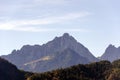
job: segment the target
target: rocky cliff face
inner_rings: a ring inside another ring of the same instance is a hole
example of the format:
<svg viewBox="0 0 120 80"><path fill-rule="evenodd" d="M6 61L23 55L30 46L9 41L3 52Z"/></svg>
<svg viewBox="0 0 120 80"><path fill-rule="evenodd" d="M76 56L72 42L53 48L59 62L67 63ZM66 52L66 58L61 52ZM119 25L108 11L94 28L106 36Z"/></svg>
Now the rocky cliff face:
<svg viewBox="0 0 120 80"><path fill-rule="evenodd" d="M23 46L20 50L12 50L14 51L10 54L5 56L1 56L4 58L8 60L14 64L18 66L17 67L21 68L25 70L23 66L24 66L25 63L31 62L37 60L39 60L47 56L53 56L57 54L58 51L59 53L64 51L64 50L69 48L70 50L75 52L80 56L88 60L85 60L84 62L80 62L78 63L83 63L86 61L86 63L90 62L94 62L98 60L91 54L89 50L80 43L78 42L71 36L67 33L66 32L63 36L59 37L57 37L51 41L48 42L48 43L41 45L33 45L35 46L27 45ZM45 64L48 66L50 65ZM66 54L68 54L67 51ZM45 63L43 62L42 62L43 64ZM37 62L36 65L37 67ZM65 64L64 62L63 64Z"/></svg>
<svg viewBox="0 0 120 80"><path fill-rule="evenodd" d="M89 63L89 60L86 58L81 56L77 53L74 51L70 49L66 49L61 52L57 52L52 56L46 56L40 59L30 62L29 62L25 64L24 63L23 69L28 70L26 71L41 72L49 71L61 68L64 68L75 65L80 64L80 63L83 64Z"/></svg>
<svg viewBox="0 0 120 80"><path fill-rule="evenodd" d="M117 48L113 45L109 45L105 51L105 52L101 57L101 59L106 60L112 61L111 62L115 60L120 59L120 47Z"/></svg>

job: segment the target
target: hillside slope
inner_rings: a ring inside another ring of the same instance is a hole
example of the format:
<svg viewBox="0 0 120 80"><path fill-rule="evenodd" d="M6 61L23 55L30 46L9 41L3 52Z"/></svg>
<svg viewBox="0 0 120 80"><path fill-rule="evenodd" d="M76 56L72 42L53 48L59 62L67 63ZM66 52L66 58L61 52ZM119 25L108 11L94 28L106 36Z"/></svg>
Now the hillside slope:
<svg viewBox="0 0 120 80"><path fill-rule="evenodd" d="M15 66L7 61L1 58L0 59L0 80L24 80L24 76L22 72L17 69L16 66Z"/></svg>

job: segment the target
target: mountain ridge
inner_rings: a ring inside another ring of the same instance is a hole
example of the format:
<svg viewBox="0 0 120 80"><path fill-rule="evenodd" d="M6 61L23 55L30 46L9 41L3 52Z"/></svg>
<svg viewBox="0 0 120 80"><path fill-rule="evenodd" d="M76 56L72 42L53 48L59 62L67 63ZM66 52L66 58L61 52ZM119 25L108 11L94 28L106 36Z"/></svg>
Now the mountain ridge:
<svg viewBox="0 0 120 80"><path fill-rule="evenodd" d="M26 63L40 59L46 56L51 56L55 55L56 52L61 52L68 48L73 50L74 51L79 55L82 57L86 58L87 60L84 61L89 62L87 61L92 62L98 61L98 59L94 57L90 51L80 43L75 40L75 38L71 36L67 33L64 33L63 35L59 37L55 37L52 41L50 41L45 44L41 45L35 45L33 46L29 45L25 45L19 50L13 50L11 54L5 56L1 56L6 59L17 66L17 67L21 69L23 69L23 67L21 68L21 66L22 66ZM72 55L71 53L70 55Z"/></svg>
<svg viewBox="0 0 120 80"><path fill-rule="evenodd" d="M120 59L120 47L115 47L114 45L110 44L106 49L104 53L101 57L102 60L108 60L112 62L115 60Z"/></svg>
<svg viewBox="0 0 120 80"><path fill-rule="evenodd" d="M79 63L84 64L90 63L89 62L89 60L79 55L79 54L72 50L68 48L68 49L63 50L65 51L60 52L56 52L56 53L53 58L53 55L52 58L50 60L40 61L39 61L35 63L31 63L24 66L24 68L28 71L38 72L42 72L49 71L61 68L64 68L79 64ZM31 71L31 67L33 67L32 69ZM47 66L48 65L50 66Z"/></svg>

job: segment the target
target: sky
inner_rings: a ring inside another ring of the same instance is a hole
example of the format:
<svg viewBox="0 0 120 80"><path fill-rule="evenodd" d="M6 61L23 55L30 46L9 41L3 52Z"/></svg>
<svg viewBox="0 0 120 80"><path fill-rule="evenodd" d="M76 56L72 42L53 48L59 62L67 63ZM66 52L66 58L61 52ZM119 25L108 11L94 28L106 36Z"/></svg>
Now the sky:
<svg viewBox="0 0 120 80"><path fill-rule="evenodd" d="M15 49L19 49L24 45L28 45L26 44L33 45L37 44L41 45L47 43L47 42L52 40L57 36L61 36L65 33L69 33L71 35L79 42L89 49L92 54L97 57L102 55L105 51L109 44L112 44L116 46L116 47L120 46L120 4L119 6L120 0L0 0L0 55L5 55L9 54Z"/></svg>

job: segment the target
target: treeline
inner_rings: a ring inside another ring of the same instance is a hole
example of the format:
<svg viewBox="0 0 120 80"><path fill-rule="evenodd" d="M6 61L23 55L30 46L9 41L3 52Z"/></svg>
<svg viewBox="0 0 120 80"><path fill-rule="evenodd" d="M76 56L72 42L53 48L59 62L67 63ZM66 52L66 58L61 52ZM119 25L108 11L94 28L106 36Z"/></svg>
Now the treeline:
<svg viewBox="0 0 120 80"><path fill-rule="evenodd" d="M104 61L96 62L89 64L83 65L81 64L67 68L63 69L60 69L52 71L41 73L35 73L22 71L17 69L16 66L15 66L7 61L1 58L0 59L0 80L120 80L120 60L117 60L111 63L108 61Z"/></svg>
<svg viewBox="0 0 120 80"><path fill-rule="evenodd" d="M102 61L89 64L84 65L80 64L75 66L69 67L71 68L61 69L55 70L50 72L40 73L35 73L31 75L28 76L27 80L120 80L120 60L116 60L118 61L113 61L115 62L111 63L108 61Z"/></svg>

